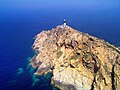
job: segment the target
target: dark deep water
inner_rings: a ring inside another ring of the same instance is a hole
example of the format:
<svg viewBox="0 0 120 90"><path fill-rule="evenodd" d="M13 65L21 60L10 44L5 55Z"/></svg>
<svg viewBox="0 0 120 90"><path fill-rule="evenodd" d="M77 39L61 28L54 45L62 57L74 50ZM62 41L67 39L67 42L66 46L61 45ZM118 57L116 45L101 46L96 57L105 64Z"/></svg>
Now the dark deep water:
<svg viewBox="0 0 120 90"><path fill-rule="evenodd" d="M39 76L33 76L34 71L33 68L32 68L28 66L29 60L34 54L34 53L31 47L34 41L32 38L42 30L49 29L53 28L60 24L62 24L64 17L67 21L69 26L70 26L80 31L85 32L97 37L105 40L115 45L120 46L120 1L118 0L104 0L98 1L94 0L88 1L90 0L82 0L84 1L78 0L60 0L59 2L56 0L39 0L41 1L36 0L32 1L33 0L1 0L0 3L0 90L53 90L53 86L50 85L50 75L38 77ZM56 89L54 88L54 90L58 90Z"/></svg>

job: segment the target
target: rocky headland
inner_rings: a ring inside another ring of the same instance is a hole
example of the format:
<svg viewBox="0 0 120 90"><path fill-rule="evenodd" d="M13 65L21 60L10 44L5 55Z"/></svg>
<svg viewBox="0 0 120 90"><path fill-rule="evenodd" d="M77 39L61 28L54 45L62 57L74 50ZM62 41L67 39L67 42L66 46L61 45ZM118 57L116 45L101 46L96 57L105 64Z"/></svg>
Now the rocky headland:
<svg viewBox="0 0 120 90"><path fill-rule="evenodd" d="M51 30L42 31L35 37L35 41L32 47L36 51L36 55L32 58L30 63L32 67L36 68L36 72L33 74L38 75L46 74L49 72L53 73L53 75L51 79L51 84L52 84L58 87L59 89L64 90L120 90L120 48L113 45L103 40L97 38L85 33L80 32L66 25L67 26L61 25L60 25L55 28Z"/></svg>

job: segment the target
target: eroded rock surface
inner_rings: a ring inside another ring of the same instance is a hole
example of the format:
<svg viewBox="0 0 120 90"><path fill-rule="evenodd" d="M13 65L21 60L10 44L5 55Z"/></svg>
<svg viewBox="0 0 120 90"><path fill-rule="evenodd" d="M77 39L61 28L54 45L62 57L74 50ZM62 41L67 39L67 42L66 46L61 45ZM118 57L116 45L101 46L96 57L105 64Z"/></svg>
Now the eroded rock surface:
<svg viewBox="0 0 120 90"><path fill-rule="evenodd" d="M32 59L30 64L35 68L37 68L36 72L33 74L39 75L51 72L53 73L53 77L51 79L51 83L63 90L120 90L120 72L119 74L120 66L120 50L119 48L112 45L105 41L89 35L78 31L68 26L64 27L65 26L61 25L51 30L45 31L43 31L40 33L35 37L35 41L33 45L33 48L36 52L36 54Z"/></svg>

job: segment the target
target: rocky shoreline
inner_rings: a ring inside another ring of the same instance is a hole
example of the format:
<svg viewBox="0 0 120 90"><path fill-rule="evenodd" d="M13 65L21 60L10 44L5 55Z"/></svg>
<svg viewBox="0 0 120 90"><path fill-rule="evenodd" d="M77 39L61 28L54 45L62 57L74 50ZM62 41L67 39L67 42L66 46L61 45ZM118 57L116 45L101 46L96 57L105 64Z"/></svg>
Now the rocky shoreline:
<svg viewBox="0 0 120 90"><path fill-rule="evenodd" d="M33 67L37 69L35 73L33 74L40 75L45 74L49 72L53 73L53 77L51 79L51 83L56 86L62 90L120 90L120 72L119 74L120 66L120 48L110 44L111 43L105 42L105 41L92 36L91 35L80 32L66 25L64 28L64 25L60 25L55 28L51 30L42 31L35 37L35 41L32 47L36 51L36 55L32 58L30 63Z"/></svg>

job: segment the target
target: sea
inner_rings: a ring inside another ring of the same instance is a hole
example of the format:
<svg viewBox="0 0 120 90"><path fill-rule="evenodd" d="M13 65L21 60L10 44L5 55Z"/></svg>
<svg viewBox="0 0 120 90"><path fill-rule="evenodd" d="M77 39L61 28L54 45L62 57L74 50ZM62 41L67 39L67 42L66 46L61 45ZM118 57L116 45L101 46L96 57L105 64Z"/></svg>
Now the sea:
<svg viewBox="0 0 120 90"><path fill-rule="evenodd" d="M44 30L49 30L56 27L58 25L59 25L63 24L63 20L66 19L68 25L73 28L77 30L94 36L104 40L116 46L120 46L120 0L0 0L0 90L58 90L56 87L50 84L50 80L52 76L50 73L46 75L36 76L34 75L35 69L33 68L29 65L30 61L30 60L35 54L35 53L31 46L34 42L34 37L39 33Z"/></svg>

